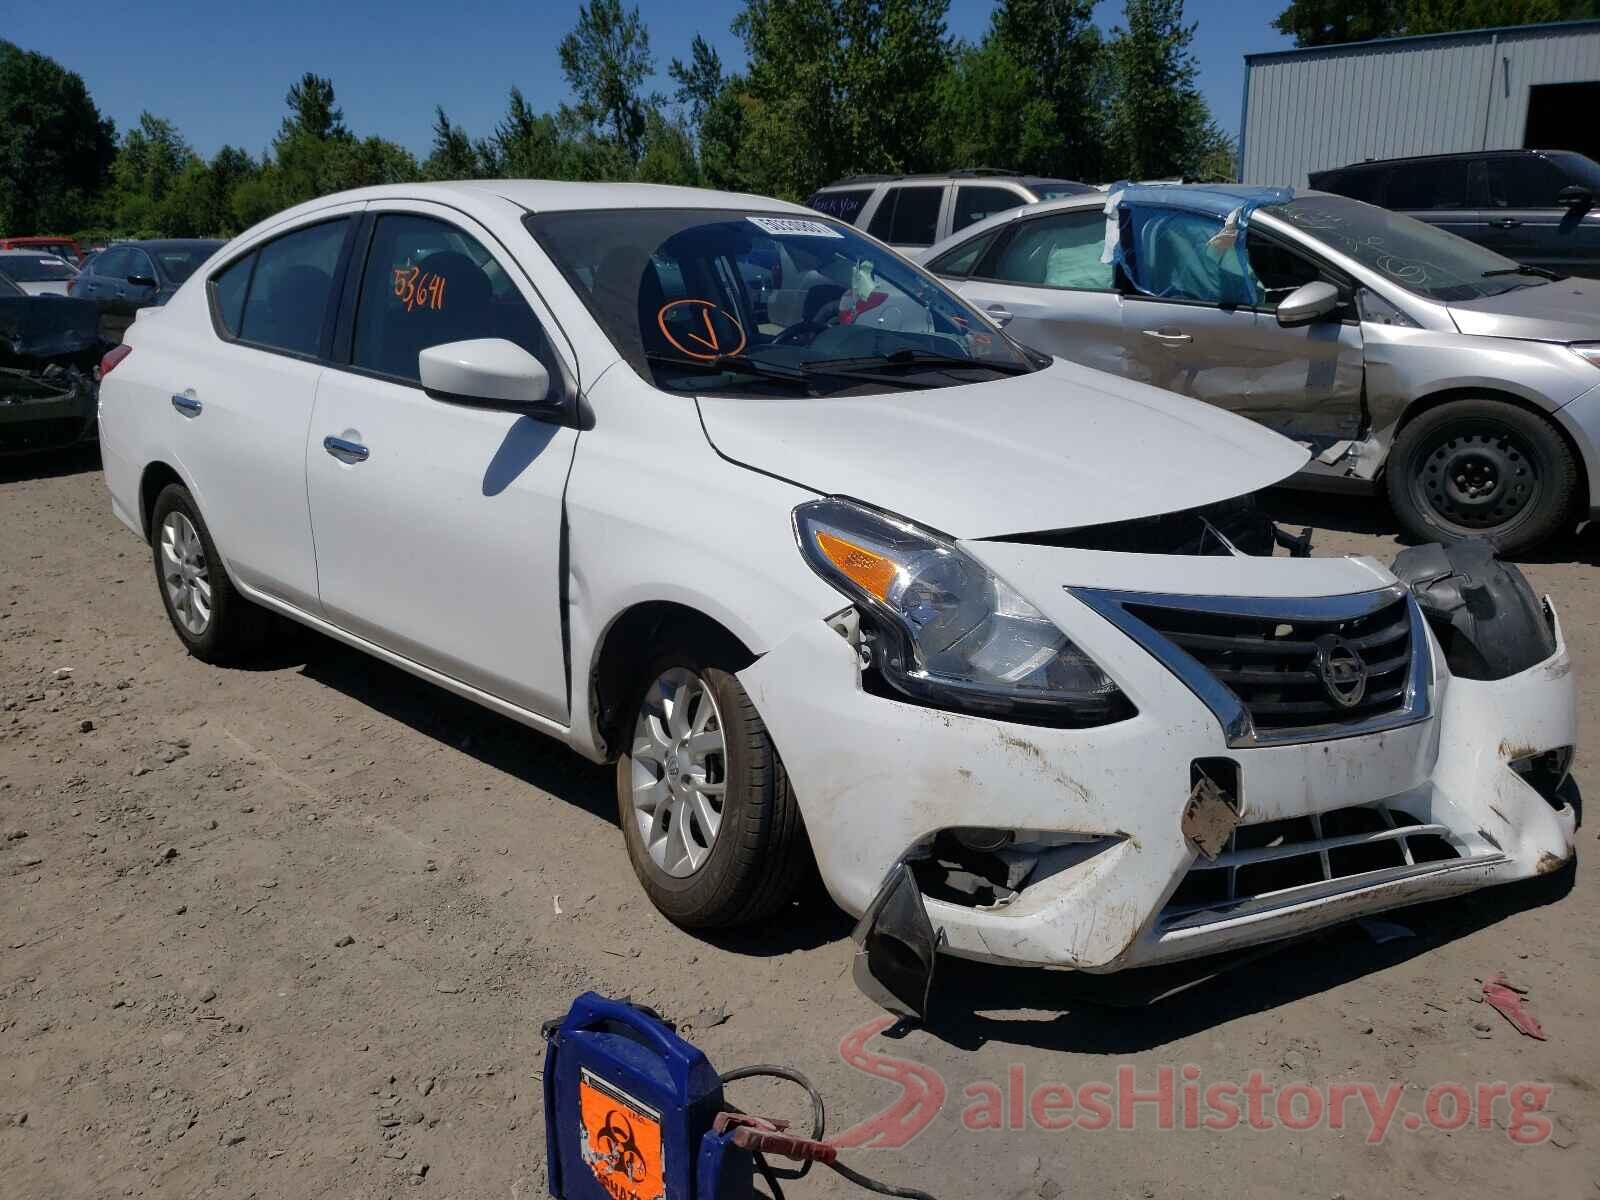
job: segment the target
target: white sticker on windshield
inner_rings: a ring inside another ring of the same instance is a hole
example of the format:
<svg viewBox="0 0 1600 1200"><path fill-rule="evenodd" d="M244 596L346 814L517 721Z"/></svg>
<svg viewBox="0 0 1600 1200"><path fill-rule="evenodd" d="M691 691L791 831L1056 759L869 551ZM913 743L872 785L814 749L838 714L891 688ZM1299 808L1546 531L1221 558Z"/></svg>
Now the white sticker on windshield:
<svg viewBox="0 0 1600 1200"><path fill-rule="evenodd" d="M819 236L843 239L843 235L835 229L818 221L798 218L774 217L756 217L752 216L747 219L768 234L776 236Z"/></svg>

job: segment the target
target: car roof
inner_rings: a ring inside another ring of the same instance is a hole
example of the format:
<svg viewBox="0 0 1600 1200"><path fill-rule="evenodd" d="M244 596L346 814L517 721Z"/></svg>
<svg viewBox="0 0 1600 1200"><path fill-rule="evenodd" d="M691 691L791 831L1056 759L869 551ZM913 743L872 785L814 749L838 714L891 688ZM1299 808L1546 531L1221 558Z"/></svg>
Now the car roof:
<svg viewBox="0 0 1600 1200"><path fill-rule="evenodd" d="M1565 153L1534 148L1505 148L1472 151L1454 152L1426 155L1400 156L1381 159L1367 159L1313 172L1310 174L1319 175L1335 171L1354 170L1385 167L1400 164L1423 164L1433 162L1482 159L1488 157L1527 156L1544 156L1551 153Z"/></svg>
<svg viewBox="0 0 1600 1200"><path fill-rule="evenodd" d="M0 248L0 256L9 256L34 258L45 257L58 257L43 246L31 247L10 247Z"/></svg>
<svg viewBox="0 0 1600 1200"><path fill-rule="evenodd" d="M837 180L818 188L816 192L824 192L837 188L855 187L905 181L964 181L986 180L1026 184L1069 184L1088 188L1093 186L1079 181L1027 172L990 168L969 168L945 172L894 174L861 174Z"/></svg>
<svg viewBox="0 0 1600 1200"><path fill-rule="evenodd" d="M121 239L109 245L107 249L120 246L134 246L148 249L181 248L199 245L217 248L224 244L224 239L206 238L171 238L169 239Z"/></svg>
<svg viewBox="0 0 1600 1200"><path fill-rule="evenodd" d="M735 208L811 214L804 206L761 196L681 186L643 183L608 183L502 179L382 185L326 195L290 211L306 211L336 203L389 200L432 200L447 204L462 198L477 198L489 193L532 212L659 208Z"/></svg>

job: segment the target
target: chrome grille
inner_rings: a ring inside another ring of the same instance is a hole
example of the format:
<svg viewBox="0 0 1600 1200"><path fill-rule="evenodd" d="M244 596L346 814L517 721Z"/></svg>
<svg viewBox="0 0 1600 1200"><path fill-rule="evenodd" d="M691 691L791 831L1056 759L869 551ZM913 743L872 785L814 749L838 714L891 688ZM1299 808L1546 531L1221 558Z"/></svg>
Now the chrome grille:
<svg viewBox="0 0 1600 1200"><path fill-rule="evenodd" d="M1353 807L1237 828L1224 851L1215 861L1197 859L1160 914L1161 926L1215 919L1247 906L1258 907L1265 903L1287 903L1425 872L1463 857L1446 826L1422 822L1384 804Z"/></svg>
<svg viewBox="0 0 1600 1200"><path fill-rule="evenodd" d="M1216 713L1234 746L1346 736L1407 724L1428 715L1429 654L1420 613L1405 588L1392 588L1343 596L1297 599L1183 596L1073 589L1073 593L1098 610L1158 657ZM1342 702L1319 663L1319 648L1331 645L1358 654L1365 684L1357 700Z"/></svg>

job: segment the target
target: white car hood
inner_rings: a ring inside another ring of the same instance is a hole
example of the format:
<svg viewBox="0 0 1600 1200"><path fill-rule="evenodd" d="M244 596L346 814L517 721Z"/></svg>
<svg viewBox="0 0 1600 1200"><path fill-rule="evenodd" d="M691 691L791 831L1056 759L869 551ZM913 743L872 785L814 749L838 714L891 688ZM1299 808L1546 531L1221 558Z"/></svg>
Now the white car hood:
<svg viewBox="0 0 1600 1200"><path fill-rule="evenodd" d="M1041 372L977 384L856 396L766 399L702 395L698 401L707 436L720 454L736 463L784 478L820 493L849 496L960 538L980 538L1079 527L1174 512L1253 491L1284 479L1306 463L1310 452L1274 432L1204 403L1058 360Z"/></svg>

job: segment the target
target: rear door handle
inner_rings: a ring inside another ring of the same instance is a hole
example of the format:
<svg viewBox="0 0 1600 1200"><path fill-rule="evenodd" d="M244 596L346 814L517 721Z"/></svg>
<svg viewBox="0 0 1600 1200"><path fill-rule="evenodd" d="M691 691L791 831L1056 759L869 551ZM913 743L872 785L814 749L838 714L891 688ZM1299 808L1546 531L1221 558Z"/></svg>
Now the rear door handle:
<svg viewBox="0 0 1600 1200"><path fill-rule="evenodd" d="M1145 329L1143 334L1165 344L1177 344L1193 342L1192 335L1177 330L1165 329Z"/></svg>
<svg viewBox="0 0 1600 1200"><path fill-rule="evenodd" d="M1523 223L1519 219L1506 217L1490 219L1488 223L1491 227L1498 228L1514 228L1519 226Z"/></svg>
<svg viewBox="0 0 1600 1200"><path fill-rule="evenodd" d="M994 305L988 307L985 311L990 318L994 320L997 325L1004 327L1013 319L1014 314L1001 305Z"/></svg>
<svg viewBox="0 0 1600 1200"><path fill-rule="evenodd" d="M202 405L200 401L192 396L180 393L171 395L171 404L178 412L186 417L191 418L199 416L202 411Z"/></svg>
<svg viewBox="0 0 1600 1200"><path fill-rule="evenodd" d="M370 455L367 446L341 438L328 436L323 439L324 448L329 454L343 462L352 463L365 462Z"/></svg>

